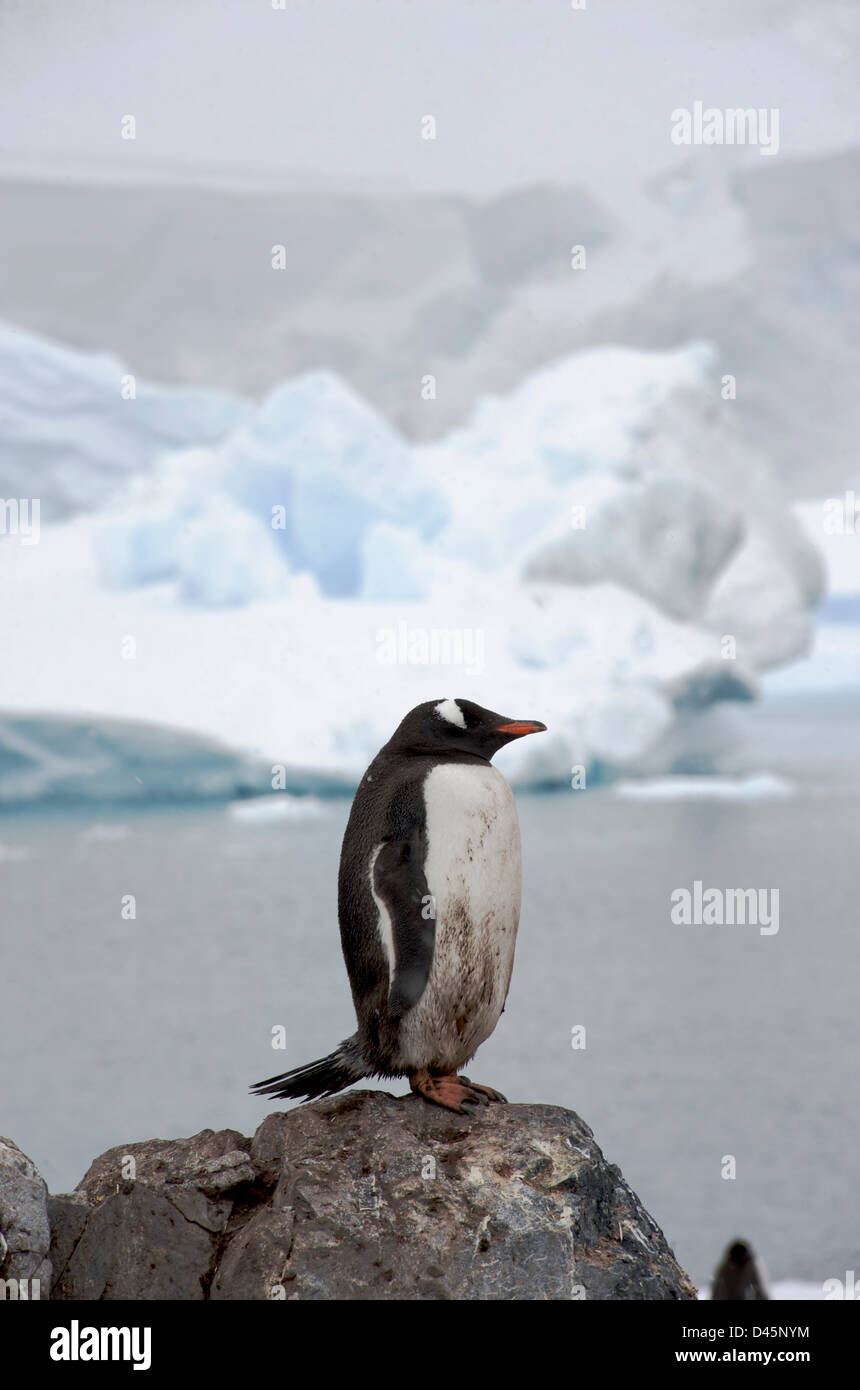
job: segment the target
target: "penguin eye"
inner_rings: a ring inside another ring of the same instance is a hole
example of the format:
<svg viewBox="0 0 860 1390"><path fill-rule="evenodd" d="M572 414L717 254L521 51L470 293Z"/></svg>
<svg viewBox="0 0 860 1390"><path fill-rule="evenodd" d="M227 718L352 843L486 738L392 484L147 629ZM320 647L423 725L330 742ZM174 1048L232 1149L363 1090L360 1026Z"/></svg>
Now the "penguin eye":
<svg viewBox="0 0 860 1390"><path fill-rule="evenodd" d="M468 707L464 709L462 705L460 707L465 720L466 729L472 729L478 726L481 722L478 716Z"/></svg>

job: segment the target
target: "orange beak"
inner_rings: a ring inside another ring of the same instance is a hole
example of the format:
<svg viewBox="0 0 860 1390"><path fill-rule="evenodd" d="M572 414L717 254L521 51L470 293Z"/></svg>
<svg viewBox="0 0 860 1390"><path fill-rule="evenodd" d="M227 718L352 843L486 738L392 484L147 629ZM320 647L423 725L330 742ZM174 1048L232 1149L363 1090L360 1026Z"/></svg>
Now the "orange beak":
<svg viewBox="0 0 860 1390"><path fill-rule="evenodd" d="M512 737L518 737L537 732L546 731L546 726L542 723L534 721L513 721L497 726L496 731L510 735Z"/></svg>

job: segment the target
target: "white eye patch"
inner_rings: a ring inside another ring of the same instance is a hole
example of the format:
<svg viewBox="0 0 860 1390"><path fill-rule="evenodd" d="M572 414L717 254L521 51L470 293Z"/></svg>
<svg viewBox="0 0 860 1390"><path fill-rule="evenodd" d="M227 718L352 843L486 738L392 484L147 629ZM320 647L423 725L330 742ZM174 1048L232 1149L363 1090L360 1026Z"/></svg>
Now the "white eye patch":
<svg viewBox="0 0 860 1390"><path fill-rule="evenodd" d="M464 729L467 727L464 715L456 700L452 699L446 699L438 704L435 708L436 712L445 720L449 723L460 727Z"/></svg>

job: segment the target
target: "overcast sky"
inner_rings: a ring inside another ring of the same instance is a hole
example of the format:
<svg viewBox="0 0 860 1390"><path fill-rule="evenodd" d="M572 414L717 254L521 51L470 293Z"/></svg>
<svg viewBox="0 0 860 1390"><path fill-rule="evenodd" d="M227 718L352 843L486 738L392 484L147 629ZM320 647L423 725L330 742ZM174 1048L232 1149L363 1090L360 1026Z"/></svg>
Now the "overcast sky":
<svg viewBox="0 0 860 1390"><path fill-rule="evenodd" d="M287 0L284 12L261 0L0 0L0 167L116 171L132 176L155 169L221 170L227 182L240 173L368 181L420 190L488 192L539 180L581 183L611 195L685 155L669 141L670 111L702 99L709 106L779 107L782 158L858 143L856 60L860 6L852 0L588 0L586 10L573 10L569 0ZM120 120L127 113L137 118L137 140L120 140ZM420 120L429 113L437 120L437 140L420 139Z"/></svg>

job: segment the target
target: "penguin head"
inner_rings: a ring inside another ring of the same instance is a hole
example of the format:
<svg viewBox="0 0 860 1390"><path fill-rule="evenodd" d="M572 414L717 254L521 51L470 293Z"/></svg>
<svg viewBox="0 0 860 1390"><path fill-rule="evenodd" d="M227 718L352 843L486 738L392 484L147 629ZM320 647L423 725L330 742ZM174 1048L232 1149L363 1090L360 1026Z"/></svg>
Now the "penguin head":
<svg viewBox="0 0 860 1390"><path fill-rule="evenodd" d="M724 1258L726 1262L738 1267L741 1267L750 1261L752 1257L752 1252L748 1243L743 1240L734 1240L728 1247Z"/></svg>
<svg viewBox="0 0 860 1390"><path fill-rule="evenodd" d="M404 753L463 752L489 760L508 742L534 732L546 731L545 724L531 720L515 720L484 708L468 699L447 699L430 701L416 707L404 718L388 745L395 751Z"/></svg>

